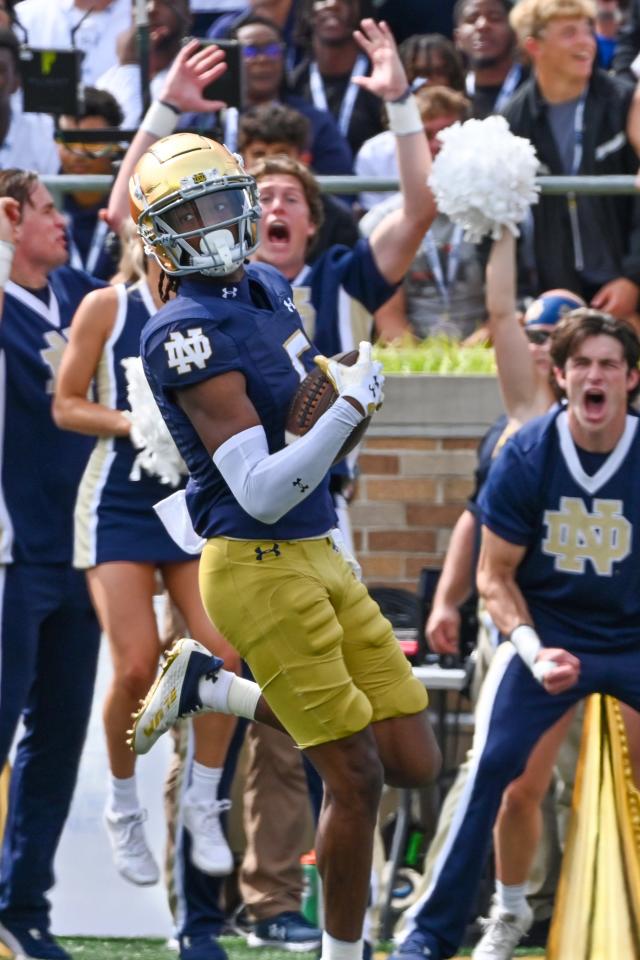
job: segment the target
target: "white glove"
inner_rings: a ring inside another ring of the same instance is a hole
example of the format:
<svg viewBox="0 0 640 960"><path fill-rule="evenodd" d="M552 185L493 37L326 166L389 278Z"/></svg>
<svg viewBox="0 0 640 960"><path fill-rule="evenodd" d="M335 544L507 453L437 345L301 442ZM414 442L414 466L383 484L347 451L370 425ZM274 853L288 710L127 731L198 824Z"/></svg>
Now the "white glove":
<svg viewBox="0 0 640 960"><path fill-rule="evenodd" d="M321 355L315 357L314 361L323 371L341 397L349 397L356 400L364 410L366 416L370 416L381 407L384 397L383 392L384 376L382 372L382 364L371 359L371 343L362 340L359 345L359 354L356 364L352 366L347 366L336 360L329 359Z"/></svg>

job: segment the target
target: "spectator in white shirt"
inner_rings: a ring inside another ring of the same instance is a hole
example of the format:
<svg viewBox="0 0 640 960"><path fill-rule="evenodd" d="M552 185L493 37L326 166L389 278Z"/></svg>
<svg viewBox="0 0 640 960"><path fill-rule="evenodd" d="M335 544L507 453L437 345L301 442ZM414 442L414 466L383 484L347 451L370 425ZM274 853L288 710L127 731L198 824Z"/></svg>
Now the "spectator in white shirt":
<svg viewBox="0 0 640 960"><path fill-rule="evenodd" d="M54 128L52 118L43 114L22 112L19 99L15 95L21 85L18 66L19 44L15 34L9 29L0 28L0 169L19 168L31 170L43 175L56 174L59 168L59 160L54 138Z"/></svg>
<svg viewBox="0 0 640 960"><path fill-rule="evenodd" d="M118 60L116 44L118 36L132 25L132 9L131 0L21 0L14 9L19 23L25 31L28 45L35 48L66 49L77 48L84 53L81 66L81 80L86 85L95 85L95 81Z"/></svg>

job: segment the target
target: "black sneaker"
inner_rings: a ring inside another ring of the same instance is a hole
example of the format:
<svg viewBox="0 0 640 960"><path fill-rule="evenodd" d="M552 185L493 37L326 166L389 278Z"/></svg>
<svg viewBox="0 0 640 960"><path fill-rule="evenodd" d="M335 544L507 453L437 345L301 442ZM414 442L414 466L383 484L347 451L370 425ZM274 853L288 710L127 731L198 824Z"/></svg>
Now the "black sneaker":
<svg viewBox="0 0 640 960"><path fill-rule="evenodd" d="M273 917L255 922L246 942L251 947L273 946L285 950L295 952L313 951L321 945L322 931L309 922L302 914L295 912L283 912Z"/></svg>
<svg viewBox="0 0 640 960"><path fill-rule="evenodd" d="M15 922L8 918L0 916L0 942L10 949L14 955L22 960L71 960L71 955L59 945L53 936L46 927L30 926L26 923Z"/></svg>
<svg viewBox="0 0 640 960"><path fill-rule="evenodd" d="M180 936L179 941L179 954L180 960L228 960L227 954L220 945L215 936L211 934L202 933L191 936L187 935Z"/></svg>

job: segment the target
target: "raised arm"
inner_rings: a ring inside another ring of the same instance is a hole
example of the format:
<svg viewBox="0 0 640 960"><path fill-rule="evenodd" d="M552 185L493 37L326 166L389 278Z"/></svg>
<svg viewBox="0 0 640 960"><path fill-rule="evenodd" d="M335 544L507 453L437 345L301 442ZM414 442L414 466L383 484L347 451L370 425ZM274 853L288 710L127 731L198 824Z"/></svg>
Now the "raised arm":
<svg viewBox="0 0 640 960"><path fill-rule="evenodd" d="M195 39L184 46L174 61L168 73L158 99L153 102L123 159L112 188L107 208L100 214L113 231L117 232L129 216L129 200L128 185L130 177L140 157L159 139L174 132L179 116L183 112L216 112L226 105L221 101L212 101L203 97L203 90L226 71L225 52L215 45L201 47L199 40Z"/></svg>
<svg viewBox="0 0 640 960"><path fill-rule="evenodd" d="M60 428L98 437L129 436L130 422L123 413L87 399L90 386L98 367L103 350L114 324L117 308L117 294L115 288L107 287L90 293L83 299L73 318L69 335L69 342L64 352L57 378L52 412L54 420Z"/></svg>
<svg viewBox="0 0 640 960"><path fill-rule="evenodd" d="M393 36L385 23L366 19L354 36L373 64L371 76L353 79L358 84L385 100L390 129L396 137L400 187L403 199L402 209L389 214L373 231L370 241L376 263L383 276L391 283L398 282L405 274L413 259L421 241L436 215L435 203L427 182L431 167L431 158L427 140L417 105L409 87Z"/></svg>
<svg viewBox="0 0 640 960"><path fill-rule="evenodd" d="M486 274L486 298L489 330L495 352L500 387L505 408L511 418L522 423L547 411L553 399L549 385L541 380L537 372L524 330L517 317L516 296L515 239L509 230L503 229L501 238L494 242L488 262Z"/></svg>

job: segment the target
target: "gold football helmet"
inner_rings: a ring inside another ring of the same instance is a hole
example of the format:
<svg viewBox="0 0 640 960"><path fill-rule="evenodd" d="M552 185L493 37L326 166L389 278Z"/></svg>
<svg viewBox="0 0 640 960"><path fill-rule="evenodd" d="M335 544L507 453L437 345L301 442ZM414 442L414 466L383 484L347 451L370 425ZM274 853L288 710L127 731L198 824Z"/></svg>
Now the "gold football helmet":
<svg viewBox="0 0 640 960"><path fill-rule="evenodd" d="M244 171L240 157L230 152L225 146L199 134L177 133L159 140L141 157L129 182L131 213L148 254L153 255L167 274L180 275L199 272L211 276L224 276L233 272L258 245L258 222L260 211L256 181Z"/></svg>

